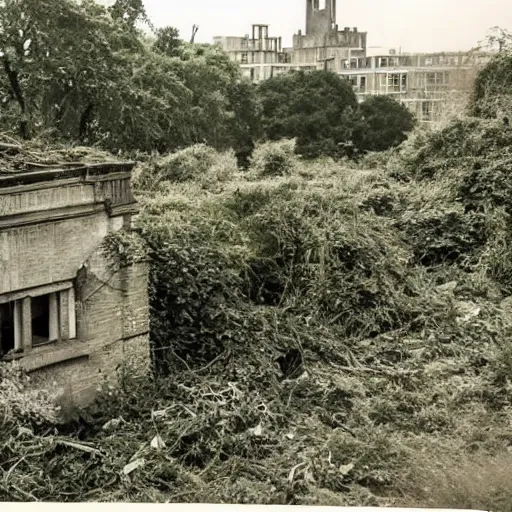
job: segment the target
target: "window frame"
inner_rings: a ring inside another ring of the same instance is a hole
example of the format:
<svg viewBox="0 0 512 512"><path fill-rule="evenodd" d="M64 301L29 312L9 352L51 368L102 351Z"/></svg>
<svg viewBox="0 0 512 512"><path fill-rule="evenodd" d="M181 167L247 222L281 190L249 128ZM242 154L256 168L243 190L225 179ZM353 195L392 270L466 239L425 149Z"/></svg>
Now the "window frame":
<svg viewBox="0 0 512 512"><path fill-rule="evenodd" d="M10 353L22 356L35 349L63 341L72 341L77 339L76 296L74 283L68 282L58 285L49 285L34 289L8 294L0 297L0 304L13 304L13 322L14 326L13 333L14 339L8 343L14 346L4 357ZM34 299L48 296L48 340L37 343L34 340L33 318L32 304ZM2 349L2 342L0 338L0 352Z"/></svg>

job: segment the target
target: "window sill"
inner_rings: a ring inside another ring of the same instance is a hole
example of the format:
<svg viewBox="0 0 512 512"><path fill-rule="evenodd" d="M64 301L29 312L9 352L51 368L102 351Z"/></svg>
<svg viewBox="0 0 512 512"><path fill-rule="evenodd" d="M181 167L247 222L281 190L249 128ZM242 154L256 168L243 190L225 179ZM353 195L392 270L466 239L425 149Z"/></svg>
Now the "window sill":
<svg viewBox="0 0 512 512"><path fill-rule="evenodd" d="M35 347L30 351L26 353L15 353L3 358L2 361L18 361L20 366L29 373L35 371L62 363L80 359L84 359L89 358L90 352L90 348L87 344L75 339L64 342L50 342Z"/></svg>

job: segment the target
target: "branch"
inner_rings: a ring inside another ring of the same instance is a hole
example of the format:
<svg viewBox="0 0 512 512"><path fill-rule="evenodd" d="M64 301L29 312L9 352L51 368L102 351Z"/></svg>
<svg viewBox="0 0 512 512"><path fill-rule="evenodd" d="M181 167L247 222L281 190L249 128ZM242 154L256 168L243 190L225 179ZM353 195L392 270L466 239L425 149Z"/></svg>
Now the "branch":
<svg viewBox="0 0 512 512"><path fill-rule="evenodd" d="M19 82L18 73L11 68L10 62L5 52L2 59L3 63L4 70L9 80L10 86L13 93L20 107L23 117L25 116L26 110L26 106ZM28 137L28 127L26 119L22 119L20 126L20 136L25 139L29 138Z"/></svg>

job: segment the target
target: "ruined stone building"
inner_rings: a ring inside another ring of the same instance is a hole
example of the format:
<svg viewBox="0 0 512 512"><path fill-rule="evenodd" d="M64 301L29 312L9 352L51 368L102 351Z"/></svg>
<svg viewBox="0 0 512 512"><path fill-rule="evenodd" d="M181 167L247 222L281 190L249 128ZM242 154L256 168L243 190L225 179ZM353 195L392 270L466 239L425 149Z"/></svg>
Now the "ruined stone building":
<svg viewBox="0 0 512 512"><path fill-rule="evenodd" d="M336 0L325 0L325 6L321 9L319 0L306 0L306 21L305 34L300 30L293 37L292 48L282 48L282 37L269 37L269 25L253 25L251 37L218 37L213 41L222 47L234 61L239 62L244 76L256 82L295 70L331 70L350 81L360 101L371 95L389 95L404 103L423 122L437 121L452 108L456 110L467 99L476 71L491 58L493 54L471 52L422 54L398 54L392 51L382 55L369 55L367 49L367 33L348 27L340 30L336 22Z"/></svg>
<svg viewBox="0 0 512 512"><path fill-rule="evenodd" d="M358 32L357 28L351 29L347 27L342 30L335 24L336 14L336 0L326 0L326 5L324 9L319 9L319 0L306 0L306 31L304 35L300 29L293 37L293 46L289 48L282 48L282 37L269 37L269 25L253 25L251 34L244 37L214 37L214 43L220 45L229 55L231 59L241 65L243 75L255 82L267 79L292 70L305 70L326 69L341 71L344 61L353 57L360 57L366 55L366 34Z"/></svg>
<svg viewBox="0 0 512 512"><path fill-rule="evenodd" d="M22 367L38 376L41 382L74 398L77 403L87 403L105 378L113 378L117 366L129 355L136 355L142 364L149 363L148 325L147 271L145 262L125 267L112 265L102 248L102 242L108 234L121 229L130 229L132 218L138 210L132 194L130 181L132 164L113 163L0 174L0 354L3 361L17 360Z"/></svg>

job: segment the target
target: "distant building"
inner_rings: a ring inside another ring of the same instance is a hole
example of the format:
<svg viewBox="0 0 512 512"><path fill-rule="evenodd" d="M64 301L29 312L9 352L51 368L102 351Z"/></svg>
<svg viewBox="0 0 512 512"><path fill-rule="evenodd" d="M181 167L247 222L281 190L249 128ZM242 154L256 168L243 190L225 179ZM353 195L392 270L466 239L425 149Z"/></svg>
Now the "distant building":
<svg viewBox="0 0 512 512"><path fill-rule="evenodd" d="M102 242L108 234L123 229L130 230L133 215L137 214L138 207L132 194L130 180L133 164L105 163L61 168L5 173L0 168L0 361L17 361L26 370L34 373L52 389L70 397L77 403L84 404L93 399L96 388L104 381L115 379L116 368L130 353L149 365L147 268L145 263L117 268L111 266L102 249Z"/></svg>
<svg viewBox="0 0 512 512"><path fill-rule="evenodd" d="M369 56L367 50L367 33L348 27L340 31L336 21L336 0L326 0L324 9L319 9L319 0L306 0L306 32L299 31L293 37L293 47L282 48L282 37L269 37L269 25L252 25L252 36L238 37L215 37L214 43L220 45L229 55L231 59L241 65L243 75L255 83L294 70L319 70L324 69L336 72L351 82L360 102L370 95L390 95L407 105L422 122L438 121L451 110L460 109L461 103L467 100L476 73L480 67L490 60L493 54L484 52L416 54L404 54L391 51L382 55Z"/></svg>
<svg viewBox="0 0 512 512"><path fill-rule="evenodd" d="M488 53L464 52L420 54L398 54L392 51L388 54L359 58L352 58L344 62L340 75L346 78L352 85L360 101L371 95L389 95L408 106L420 121L427 122L437 121L461 107L470 95L474 79L478 71L493 55Z"/></svg>

